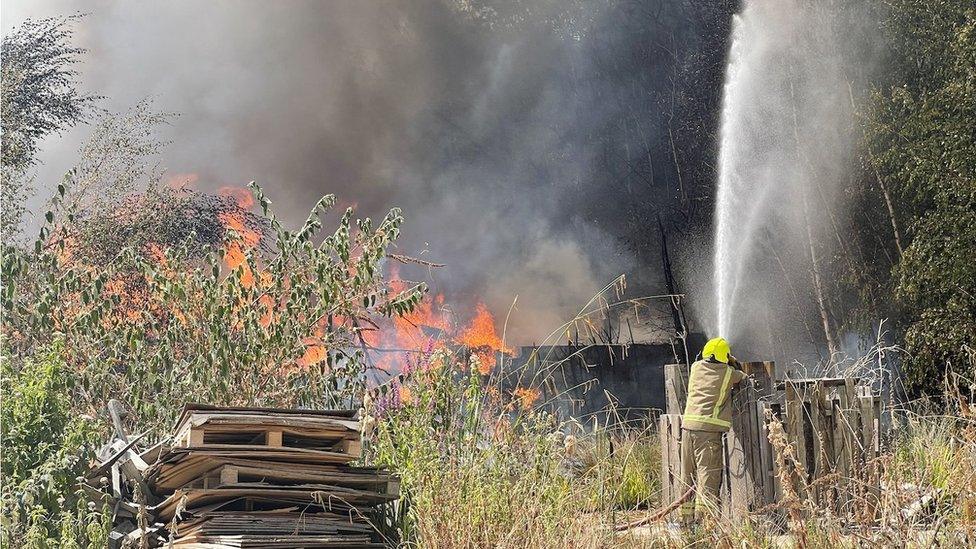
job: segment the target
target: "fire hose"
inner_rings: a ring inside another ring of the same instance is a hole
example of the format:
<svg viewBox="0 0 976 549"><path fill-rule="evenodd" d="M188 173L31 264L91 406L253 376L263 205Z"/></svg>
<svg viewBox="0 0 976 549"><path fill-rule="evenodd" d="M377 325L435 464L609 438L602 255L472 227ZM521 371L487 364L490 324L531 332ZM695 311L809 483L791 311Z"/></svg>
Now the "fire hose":
<svg viewBox="0 0 976 549"><path fill-rule="evenodd" d="M624 531L658 521L673 511L693 497L695 493L695 487L690 487L685 493L669 505L642 519L633 522L621 524L615 526L615 531Z"/></svg>

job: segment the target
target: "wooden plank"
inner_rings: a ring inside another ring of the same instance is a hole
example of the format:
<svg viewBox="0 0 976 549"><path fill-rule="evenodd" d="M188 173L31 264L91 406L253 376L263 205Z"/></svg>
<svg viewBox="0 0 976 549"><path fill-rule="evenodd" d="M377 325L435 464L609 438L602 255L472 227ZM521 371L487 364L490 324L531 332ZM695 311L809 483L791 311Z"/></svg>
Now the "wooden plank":
<svg viewBox="0 0 976 549"><path fill-rule="evenodd" d="M682 495L685 489L682 482L682 472L681 447L683 436L681 427L682 419L681 415L674 414L669 416L669 459L671 463L670 475L671 473L672 497L671 501L675 500Z"/></svg>
<svg viewBox="0 0 976 549"><path fill-rule="evenodd" d="M832 444L832 469L838 476L837 481L830 483L829 487L832 491L831 498L834 502L834 511L842 516L846 511L849 497L850 463L850 457L848 445L849 439L847 435L848 428L845 423L845 409L847 405L846 392L843 387L839 387L837 391L832 391L828 402L831 408L831 415L830 419Z"/></svg>
<svg viewBox="0 0 976 549"><path fill-rule="evenodd" d="M687 397L688 373L688 367L684 364L666 364L664 367L666 399L666 414L683 414Z"/></svg>
<svg viewBox="0 0 976 549"><path fill-rule="evenodd" d="M183 444L180 445L190 447L198 447L204 445L204 433L202 429L190 429L187 433Z"/></svg>
<svg viewBox="0 0 976 549"><path fill-rule="evenodd" d="M270 447L282 447L282 430L269 430L266 435L266 445Z"/></svg>
<svg viewBox="0 0 976 549"><path fill-rule="evenodd" d="M344 410L327 410L292 408L248 407L218 406L200 403L189 403L184 405L183 412L184 414L191 411L215 411L223 413L252 413L256 412L266 414L308 416L322 416L327 417L350 418L355 416L357 411L352 409Z"/></svg>
<svg viewBox="0 0 976 549"><path fill-rule="evenodd" d="M665 414L659 417L659 430L661 453L662 479L661 506L669 505L684 493L685 489L682 484L681 479L680 439L681 433L681 415Z"/></svg>
<svg viewBox="0 0 976 549"><path fill-rule="evenodd" d="M386 485L395 478L390 474L370 468L359 468L333 465L317 465L283 462L275 462L204 455L205 456L189 456L174 463L165 465L150 472L146 478L152 489L161 493L167 493L183 486L194 479L205 475L224 466L233 467L238 470L239 474L281 484L306 483L322 483L373 489Z"/></svg>
<svg viewBox="0 0 976 549"><path fill-rule="evenodd" d="M756 437L750 417L755 405L755 393L749 382L744 382L742 386L734 391L732 402L732 426L726 438L726 474L729 498L729 510L732 518L741 519L747 516L754 503L753 491L756 481L752 468L752 440Z"/></svg>
<svg viewBox="0 0 976 549"><path fill-rule="evenodd" d="M361 457L362 451L362 444L361 439L345 439L340 442L337 450L343 453L349 454L351 456L357 458Z"/></svg>
<svg viewBox="0 0 976 549"><path fill-rule="evenodd" d="M763 495L763 504L768 506L782 500L782 486L780 482L778 466L774 454L774 450L768 438L769 431L768 423L765 419L767 408L776 420L782 421L781 404L761 401L759 411L763 419L760 429L760 460L764 478ZM775 514L777 510L770 510Z"/></svg>
<svg viewBox="0 0 976 549"><path fill-rule="evenodd" d="M804 409L810 420L810 433L812 433L812 473L809 480L813 485L812 495L815 504L821 505L825 503L828 487L816 482L825 475L832 473L832 465L831 460L833 452L831 425L824 384L819 382L814 382L807 390L805 405Z"/></svg>
<svg viewBox="0 0 976 549"><path fill-rule="evenodd" d="M148 509L156 519L163 522L171 520L179 507L191 511L199 506L231 500L237 498L274 502L282 506L293 505L306 505L325 500L327 508L332 507L336 511L341 512L357 506L370 507L395 498L387 494L331 486L308 485L290 486L286 487L237 485L233 487L224 487L209 489L178 490L157 505Z"/></svg>
<svg viewBox="0 0 976 549"><path fill-rule="evenodd" d="M726 475L729 499L728 504L728 509L732 518L737 519L745 518L748 514L753 500L752 493L754 481L750 467L748 452L750 446L748 441L752 435L747 416L747 409L740 414L737 420L733 420L733 427L725 438L726 462Z"/></svg>
<svg viewBox="0 0 976 549"><path fill-rule="evenodd" d="M766 505L766 473L763 467L762 456L761 425L759 400L767 397L773 391L769 373L776 369L772 362L741 362L742 371L749 376L735 389L732 400L732 426L726 440L727 481L730 514L733 518L744 519L751 512Z"/></svg>
<svg viewBox="0 0 976 549"><path fill-rule="evenodd" d="M754 486L754 495L750 510L754 510L768 505L774 502L772 498L771 489L768 485L770 481L769 476L763 462L764 449L771 450L765 430L764 407L760 405L772 396L774 388L773 383L775 372L775 363L771 361L763 362L749 362L743 363L743 369L749 376L753 400L748 411L750 424L751 436L750 440L751 446L747 455L750 465Z"/></svg>
<svg viewBox="0 0 976 549"><path fill-rule="evenodd" d="M860 408L862 433L861 437L864 448L866 497L864 498L868 508L865 512L870 519L876 516L880 494L880 478L878 464L874 460L879 456L878 433L878 418L876 414L875 397L871 392L869 387L862 387L858 397L858 403Z"/></svg>
<svg viewBox="0 0 976 549"><path fill-rule="evenodd" d="M809 472L812 465L809 461L807 449L808 443L805 434L805 428L808 422L805 416L804 403L796 385L790 382L785 385L786 425L786 434L788 439L793 442L797 460L801 466Z"/></svg>
<svg viewBox="0 0 976 549"><path fill-rule="evenodd" d="M239 480L239 470L237 467L229 466L225 466L220 468L219 476L220 484L236 484Z"/></svg>
<svg viewBox="0 0 976 549"><path fill-rule="evenodd" d="M841 417L842 432L844 439L844 453L839 457L843 460L842 473L845 477L844 492L847 497L843 511L844 515L850 512L856 501L854 490L860 492L860 487L855 480L864 470L864 464L862 448L860 441L860 415L857 397L856 383L854 379L848 379L841 396L842 396Z"/></svg>
<svg viewBox="0 0 976 549"><path fill-rule="evenodd" d="M670 504L674 500L672 492L671 465L671 459L669 443L669 422L668 415L662 414L658 419L658 425L659 443L661 459L661 487L660 506L664 507Z"/></svg>
<svg viewBox="0 0 976 549"><path fill-rule="evenodd" d="M865 460L870 461L877 457L878 453L877 436L877 418L875 415L874 398L868 389L867 391L862 391L858 398L862 421L862 439L865 451Z"/></svg>

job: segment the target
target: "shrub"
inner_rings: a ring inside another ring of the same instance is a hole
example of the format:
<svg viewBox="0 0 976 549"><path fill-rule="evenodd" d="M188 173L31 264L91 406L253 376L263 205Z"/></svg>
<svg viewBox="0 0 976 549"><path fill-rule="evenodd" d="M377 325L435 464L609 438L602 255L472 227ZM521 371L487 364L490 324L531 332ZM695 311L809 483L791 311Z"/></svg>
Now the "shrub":
<svg viewBox="0 0 976 549"><path fill-rule="evenodd" d="M76 381L74 374L60 357L60 346L54 346L25 361L20 368L5 356L2 365L2 382L5 392L0 411L3 444L2 485L3 545L41 547L104 546L107 530L102 509L90 508L86 500L76 493L76 477L84 473L94 445L99 442L99 425L92 417L79 415L73 404Z"/></svg>
<svg viewBox="0 0 976 549"><path fill-rule="evenodd" d="M4 344L15 361L50 343L56 333L65 342L60 351L85 388L88 409L102 410L109 398L119 398L133 408L129 428L150 432L149 440L170 426L184 402L196 400L217 404L335 407L358 401L366 381L360 327L369 325L372 316L405 314L418 302L424 290L423 285L392 293L380 274L387 248L397 239L401 217L394 209L374 228L369 218L357 221L354 232L351 208L342 215L335 232L314 244L323 216L336 201L332 196L323 197L297 232L285 229L269 209L270 203L255 185L253 189L269 234L256 236L230 217L221 245L188 256L187 248L163 239L117 250L112 261L90 262L74 243L85 241L84 228L106 224L92 221L92 216L113 217L117 212L90 212L81 226L71 211L53 210L32 249L6 248L3 259ZM161 204L134 202L129 206L159 209ZM227 216L242 216L247 212L240 207Z"/></svg>

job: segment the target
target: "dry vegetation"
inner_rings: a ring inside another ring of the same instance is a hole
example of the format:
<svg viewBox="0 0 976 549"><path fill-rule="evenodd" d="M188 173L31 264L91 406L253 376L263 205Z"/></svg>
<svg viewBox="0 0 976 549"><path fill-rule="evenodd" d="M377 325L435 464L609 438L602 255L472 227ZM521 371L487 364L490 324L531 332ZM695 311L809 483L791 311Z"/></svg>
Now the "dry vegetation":
<svg viewBox="0 0 976 549"><path fill-rule="evenodd" d="M662 521L617 534L614 526L646 516L658 507L660 463L658 440L654 431L604 426L582 430L577 423L562 423L511 395L500 394L493 379L472 372L463 355L441 350L423 356L395 385L382 388L367 400L366 415L371 419L369 457L403 474L406 500L392 520L409 544L421 547L684 547L691 546L746 547L787 547L960 546L973 542L976 522L976 418L968 405L974 395L961 395L955 383L946 392L956 397L937 414L931 404L919 403L892 411L893 430L880 457L849 481L855 498L843 517L836 514L830 501L815 497L815 487L796 483L796 475L784 480L784 486L797 486L780 504L742 521L731 521L717 511L695 530L683 531ZM792 448L773 419L771 437L781 463L790 463ZM880 493L860 488L873 476L880 479ZM837 482L839 478L827 476L821 483Z"/></svg>
<svg viewBox="0 0 976 549"><path fill-rule="evenodd" d="M60 186L37 238L26 243L16 240L36 142L84 118L91 99L77 96L71 65L82 51L71 47L64 20L42 21L4 39L4 184L2 325L2 546L7 547L105 547L109 511L88 503L74 480L111 427L104 406L113 397L128 404L127 428L158 441L187 399L229 404L334 407L362 402L368 438L366 461L386 465L403 477L404 495L381 525L389 538L411 547L564 547L963 546L976 544L976 438L973 263L974 200L973 79L976 14L966 1L897 0L889 22L904 69L877 93L866 121L872 146L886 152L873 169L896 188L895 204L908 226L904 260L872 266L882 273L869 298L850 298L861 316L896 318L910 354L902 358L913 392L930 396L892 409L893 435L874 464L882 490L860 501L877 512L837 516L800 486L772 513L736 523L716 515L691 531L677 531L662 523L617 534L613 526L646 515L658 506L660 459L656 435L650 428L582 425L546 414L529 385L505 390L469 348L426 348L395 382L367 389L368 358L364 333L384 319L408 317L421 303L424 287L395 287L383 271L402 221L397 209L375 224L341 212L332 232L316 236L335 198L325 197L295 231L277 221L266 198L254 188L260 214L221 198L161 189L144 165L155 149L146 138L161 117L143 112L101 122L77 167ZM791 445L777 438L778 456L785 465ZM47 105L29 93L55 100Z"/></svg>

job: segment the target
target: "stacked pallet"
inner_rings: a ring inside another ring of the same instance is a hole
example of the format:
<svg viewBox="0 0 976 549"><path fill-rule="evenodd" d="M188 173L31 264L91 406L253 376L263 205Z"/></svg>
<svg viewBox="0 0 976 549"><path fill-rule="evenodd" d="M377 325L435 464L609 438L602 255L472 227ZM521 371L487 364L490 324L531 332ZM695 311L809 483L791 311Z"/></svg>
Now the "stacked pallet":
<svg viewBox="0 0 976 549"><path fill-rule="evenodd" d="M112 534L112 543L191 548L291 547L383 547L368 519L373 509L398 497L398 479L380 470L348 465L361 454L359 424L351 411L320 411L253 408L221 408L192 404L183 410L171 443L136 452L132 441L115 440L109 456L95 465L88 484L109 487L108 502L114 506L116 528Z"/></svg>

